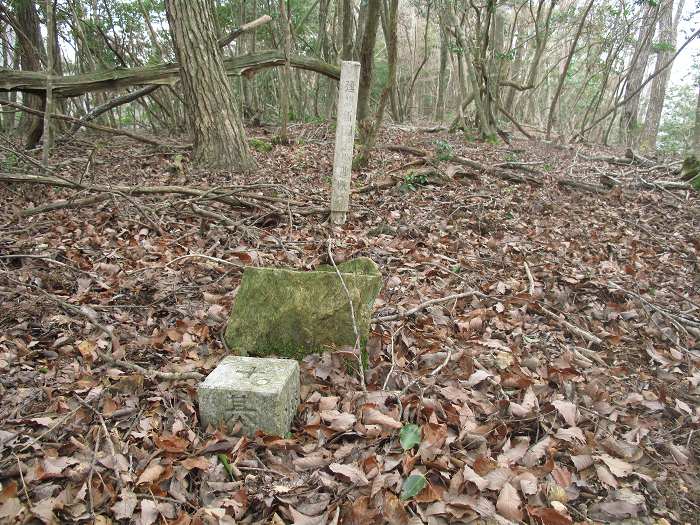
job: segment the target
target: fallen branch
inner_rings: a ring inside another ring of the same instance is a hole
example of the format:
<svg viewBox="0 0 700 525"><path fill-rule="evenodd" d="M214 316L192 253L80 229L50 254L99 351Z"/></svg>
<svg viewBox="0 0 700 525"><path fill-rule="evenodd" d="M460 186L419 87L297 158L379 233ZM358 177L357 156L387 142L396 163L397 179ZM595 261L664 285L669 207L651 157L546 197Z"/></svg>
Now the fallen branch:
<svg viewBox="0 0 700 525"><path fill-rule="evenodd" d="M110 354L117 340L113 332L98 321L94 312L89 311L62 300L40 288L33 288L38 291L64 309L81 316L85 318L109 338L109 349L106 353L95 346L95 352L99 358L108 364L139 373L147 377L151 377L166 381L195 380L200 380L205 377L197 372L165 372L149 370L129 361L116 359Z"/></svg>
<svg viewBox="0 0 700 525"><path fill-rule="evenodd" d="M39 176L26 174L4 173L0 175L0 182L25 183L33 183L78 190L112 194L116 192L131 196L140 195L179 194L198 197L205 197L209 200L217 201L234 207L245 208L251 208L255 206L232 195L218 191L214 192L208 189L203 189L181 186L121 186L87 185L65 179L48 176ZM75 200L70 199L58 201L20 212L20 216L28 216L46 211L71 207L74 203L77 207L89 204L88 199L96 199L92 203L107 199L110 195L105 196L96 196ZM282 199L260 195L246 195L247 197L262 200L272 200L276 202Z"/></svg>
<svg viewBox="0 0 700 525"><path fill-rule="evenodd" d="M432 305L468 297L475 296L484 299L489 299L490 297L480 292L473 290L465 292L451 295L439 298L429 300L419 305L404 312L384 316L374 317L369 321L375 325L376 323L392 321L413 316Z"/></svg>
<svg viewBox="0 0 700 525"><path fill-rule="evenodd" d="M51 113L49 117L70 122L96 130L115 135L125 136L141 142L160 147L172 147L172 146L148 137L121 129L113 128L99 125L73 117L58 113ZM0 105L9 106L27 113L38 116L43 118L46 112L38 110L16 103L6 100L0 99Z"/></svg>
<svg viewBox="0 0 700 525"><path fill-rule="evenodd" d="M427 157L429 152L415 148L407 146L401 145L388 145L383 148L389 151L391 151L402 153L407 153L415 156L422 157Z"/></svg>
<svg viewBox="0 0 700 525"><path fill-rule="evenodd" d="M636 298L648 306L649 308L665 317L671 321L691 328L700 329L700 322L684 318L661 308L652 303L639 294L625 289L613 282L609 280L608 285L617 290L625 294Z"/></svg>
<svg viewBox="0 0 700 525"><path fill-rule="evenodd" d="M603 340L591 333L571 323L559 315L540 305L540 309L549 317L557 321L569 331L574 334L594 344L601 346L604 344Z"/></svg>
<svg viewBox="0 0 700 525"><path fill-rule="evenodd" d="M343 277L336 264L332 255L332 241L329 237L328 241L327 252L330 261L339 279L348 300L352 323L353 330L355 337L354 353L357 355L359 369L358 373L360 377L361 386L363 391L367 391L365 378L364 365L362 357L362 352L360 346L360 337L357 325L353 302L350 293Z"/></svg>

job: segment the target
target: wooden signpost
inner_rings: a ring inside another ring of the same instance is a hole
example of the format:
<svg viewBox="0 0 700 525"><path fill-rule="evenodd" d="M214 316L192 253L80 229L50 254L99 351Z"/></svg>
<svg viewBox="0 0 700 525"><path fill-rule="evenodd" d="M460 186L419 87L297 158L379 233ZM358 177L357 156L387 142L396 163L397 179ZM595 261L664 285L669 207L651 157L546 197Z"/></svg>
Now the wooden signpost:
<svg viewBox="0 0 700 525"><path fill-rule="evenodd" d="M334 162L331 195L331 223L341 225L345 223L349 206L350 187L357 103L358 99L358 88L360 68L360 62L344 61L341 64L341 72L338 96Z"/></svg>

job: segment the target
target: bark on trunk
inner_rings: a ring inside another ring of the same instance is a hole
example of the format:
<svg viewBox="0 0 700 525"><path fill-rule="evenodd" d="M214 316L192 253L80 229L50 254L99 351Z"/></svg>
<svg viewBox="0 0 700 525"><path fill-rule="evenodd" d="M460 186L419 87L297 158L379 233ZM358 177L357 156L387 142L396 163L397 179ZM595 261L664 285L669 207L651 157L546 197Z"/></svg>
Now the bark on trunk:
<svg viewBox="0 0 700 525"><path fill-rule="evenodd" d="M222 168L249 169L254 165L225 71L220 51L218 46L212 6L207 0L166 0L166 10L175 49L180 65L180 73L188 117L192 128L194 145L193 160L197 165Z"/></svg>
<svg viewBox="0 0 700 525"><path fill-rule="evenodd" d="M697 99L695 119L693 141L691 151L696 157L700 158L700 79L698 82L698 95Z"/></svg>
<svg viewBox="0 0 700 525"><path fill-rule="evenodd" d="M17 39L19 43L20 55L20 66L23 71L38 71L42 69L41 58L43 51L43 44L40 29L40 23L34 2L27 0L18 0L15 4L15 13L19 28ZM31 115L24 114L20 120L20 128L25 138L25 147L29 149L35 147L41 138L43 131L43 120ZM45 104L45 96L27 95L24 101L25 105L44 112Z"/></svg>
<svg viewBox="0 0 700 525"><path fill-rule="evenodd" d="M250 153L244 131L224 68L221 53L218 46L212 4L206 0L166 0L166 12L175 49L180 65L180 73L186 106L193 135L193 161L200 166L246 170L255 166Z"/></svg>
<svg viewBox="0 0 700 525"><path fill-rule="evenodd" d="M649 4L642 18L637 45L631 62L626 84L624 99L629 98L628 102L624 104L620 124L620 128L622 141L626 146L634 148L638 143L640 127L638 120L640 93L630 97L639 87L642 83L649 58L656 22L658 7Z"/></svg>
<svg viewBox="0 0 700 525"><path fill-rule="evenodd" d="M440 123L444 120L445 100L445 96L447 80L448 41L446 33L444 29L441 27L439 28L441 45L440 50L440 61L438 77L438 94L435 113L435 120Z"/></svg>
<svg viewBox="0 0 700 525"><path fill-rule="evenodd" d="M641 144L641 148L645 151L652 152L656 150L656 141L664 103L668 81L672 70L672 65L660 71L672 56L675 49L676 39L676 28L673 22L673 0L669 0L662 6L659 21L659 41L656 45L657 51L655 71L660 73L654 79L648 104ZM680 0L676 9L682 12L684 0Z"/></svg>
<svg viewBox="0 0 700 525"><path fill-rule="evenodd" d="M358 95L357 121L361 126L365 119L369 116L369 105L372 79L373 75L373 57L377 30L380 17L380 0L368 0L366 21L366 25L363 34L359 59L361 66Z"/></svg>

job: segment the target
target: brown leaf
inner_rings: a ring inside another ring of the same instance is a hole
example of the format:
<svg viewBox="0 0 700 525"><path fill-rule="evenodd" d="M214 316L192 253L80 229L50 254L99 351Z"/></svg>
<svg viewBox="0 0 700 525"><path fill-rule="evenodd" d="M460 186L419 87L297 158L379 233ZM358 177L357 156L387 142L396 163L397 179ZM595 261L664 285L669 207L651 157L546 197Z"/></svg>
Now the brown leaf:
<svg viewBox="0 0 700 525"><path fill-rule="evenodd" d="M370 407L366 407L363 413L363 424L370 425L376 424L389 429L399 429L403 427L402 423L376 409Z"/></svg>
<svg viewBox="0 0 700 525"><path fill-rule="evenodd" d="M144 483L151 483L159 479L161 475L165 471L164 467L157 463L151 463L144 470L139 477L137 481L136 486Z"/></svg>
<svg viewBox="0 0 700 525"><path fill-rule="evenodd" d="M384 501L383 516L390 525L407 525L409 522L409 516L404 507L404 505L395 494L389 491L384 491Z"/></svg>
<svg viewBox="0 0 700 525"><path fill-rule="evenodd" d="M176 453L182 453L187 449L189 442L186 440L177 436L156 436L154 439L155 444L161 449L167 452Z"/></svg>
<svg viewBox="0 0 700 525"><path fill-rule="evenodd" d="M565 515L552 508L538 507L532 507L528 506L527 510L530 515L539 518L542 522L543 525L571 525L573 521L570 516Z"/></svg>
<svg viewBox="0 0 700 525"><path fill-rule="evenodd" d="M140 507L141 511L138 521L139 525L150 525L154 523L159 517L159 513L157 504L153 501L149 499L142 499Z"/></svg>
<svg viewBox="0 0 700 525"><path fill-rule="evenodd" d="M133 493L129 491L123 490L120 495L120 500L111 507L115 519L131 519L135 508L138 502L137 496Z"/></svg>
<svg viewBox="0 0 700 525"><path fill-rule="evenodd" d="M545 455L549 446L553 444L553 440L548 436L531 446L523 458L521 462L525 467L532 467L539 463L540 459Z"/></svg>
<svg viewBox="0 0 700 525"><path fill-rule="evenodd" d="M198 469L205 471L209 469L210 465L209 460L202 456L195 457L187 458L179 463L188 470Z"/></svg>
<svg viewBox="0 0 700 525"><path fill-rule="evenodd" d="M323 421L329 424L330 428L339 432L344 432L350 430L356 422L356 417L352 414L345 412L342 413L336 410L320 411L320 416Z"/></svg>
<svg viewBox="0 0 700 525"><path fill-rule="evenodd" d="M329 464L329 469L336 474L340 474L348 478L353 485L361 486L365 486L369 484L369 482L363 472L356 466L336 463Z"/></svg>
<svg viewBox="0 0 700 525"><path fill-rule="evenodd" d="M463 474L464 480L475 484L480 491L485 489L488 485L489 481L480 476L473 470L467 465L465 465Z"/></svg>
<svg viewBox="0 0 700 525"><path fill-rule="evenodd" d="M576 427L577 409L575 404L569 401L561 400L556 400L551 403L561 415L567 424L571 427Z"/></svg>
<svg viewBox="0 0 700 525"><path fill-rule="evenodd" d="M523 518L523 513L520 507L521 501L516 489L509 483L506 483L500 491L496 504L496 508L499 514L509 519L516 521L521 521Z"/></svg>
<svg viewBox="0 0 700 525"><path fill-rule="evenodd" d="M574 455L570 457L575 467L579 472L593 465L593 460L592 456L587 454L581 455Z"/></svg>
<svg viewBox="0 0 700 525"><path fill-rule="evenodd" d="M607 454L602 454L594 458L602 460L605 464L615 476L620 477L625 477L629 475L633 472L634 468L632 465L622 460L611 456Z"/></svg>
<svg viewBox="0 0 700 525"><path fill-rule="evenodd" d="M422 439L418 451L418 456L425 462L433 459L440 453L448 435L447 425L442 424L428 423L423 425L422 426Z"/></svg>
<svg viewBox="0 0 700 525"><path fill-rule="evenodd" d="M309 516L300 512L295 509L290 505L289 508L291 516L292 514L293 525L326 525L327 521L327 513L323 513L319 515L315 516Z"/></svg>

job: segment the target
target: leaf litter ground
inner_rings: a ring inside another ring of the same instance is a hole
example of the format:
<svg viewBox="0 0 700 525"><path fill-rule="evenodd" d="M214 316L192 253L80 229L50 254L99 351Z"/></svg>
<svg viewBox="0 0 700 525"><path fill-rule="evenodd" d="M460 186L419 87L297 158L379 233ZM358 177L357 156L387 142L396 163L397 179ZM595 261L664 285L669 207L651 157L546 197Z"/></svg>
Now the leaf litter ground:
<svg viewBox="0 0 700 525"><path fill-rule="evenodd" d="M434 174L425 177L410 152L378 149L370 167L356 174L351 219L342 229L331 229L315 211L328 203L332 155L332 131L323 126L298 126L294 144L257 154L259 169L250 176L194 171L179 157L120 141L64 146L54 161L61 176L102 185L189 184L203 189L245 184L249 193L275 197L245 210L177 195L134 197L117 192L99 204L16 219L19 211L60 198L80 198L64 189L3 183L0 249L0 393L0 522L191 523L539 523L553 525L581 522L696 523L700 502L698 456L700 303L698 261L700 234L697 196L686 192L616 188L606 193L561 190L555 183L561 176L589 183L607 174L624 183L661 173L589 159L602 152L592 148L559 149L542 143L513 141L512 146L465 142L457 136L390 130L383 134L381 144L410 146L437 156L428 163ZM290 436L237 438L216 429L201 430L197 417L196 379L171 380L170 374L208 373L226 353L219 339L245 264L311 269L327 261L327 238L332 237L336 262L365 254L380 264L385 284L375 308L375 317L399 317L375 324L368 344L367 393L361 390L350 349L308 358L302 365L302 400ZM516 184L449 163L452 154L487 164L513 163L536 168L545 185ZM415 305L455 294L465 295L406 315ZM367 185L384 181L383 189L369 191Z"/></svg>

